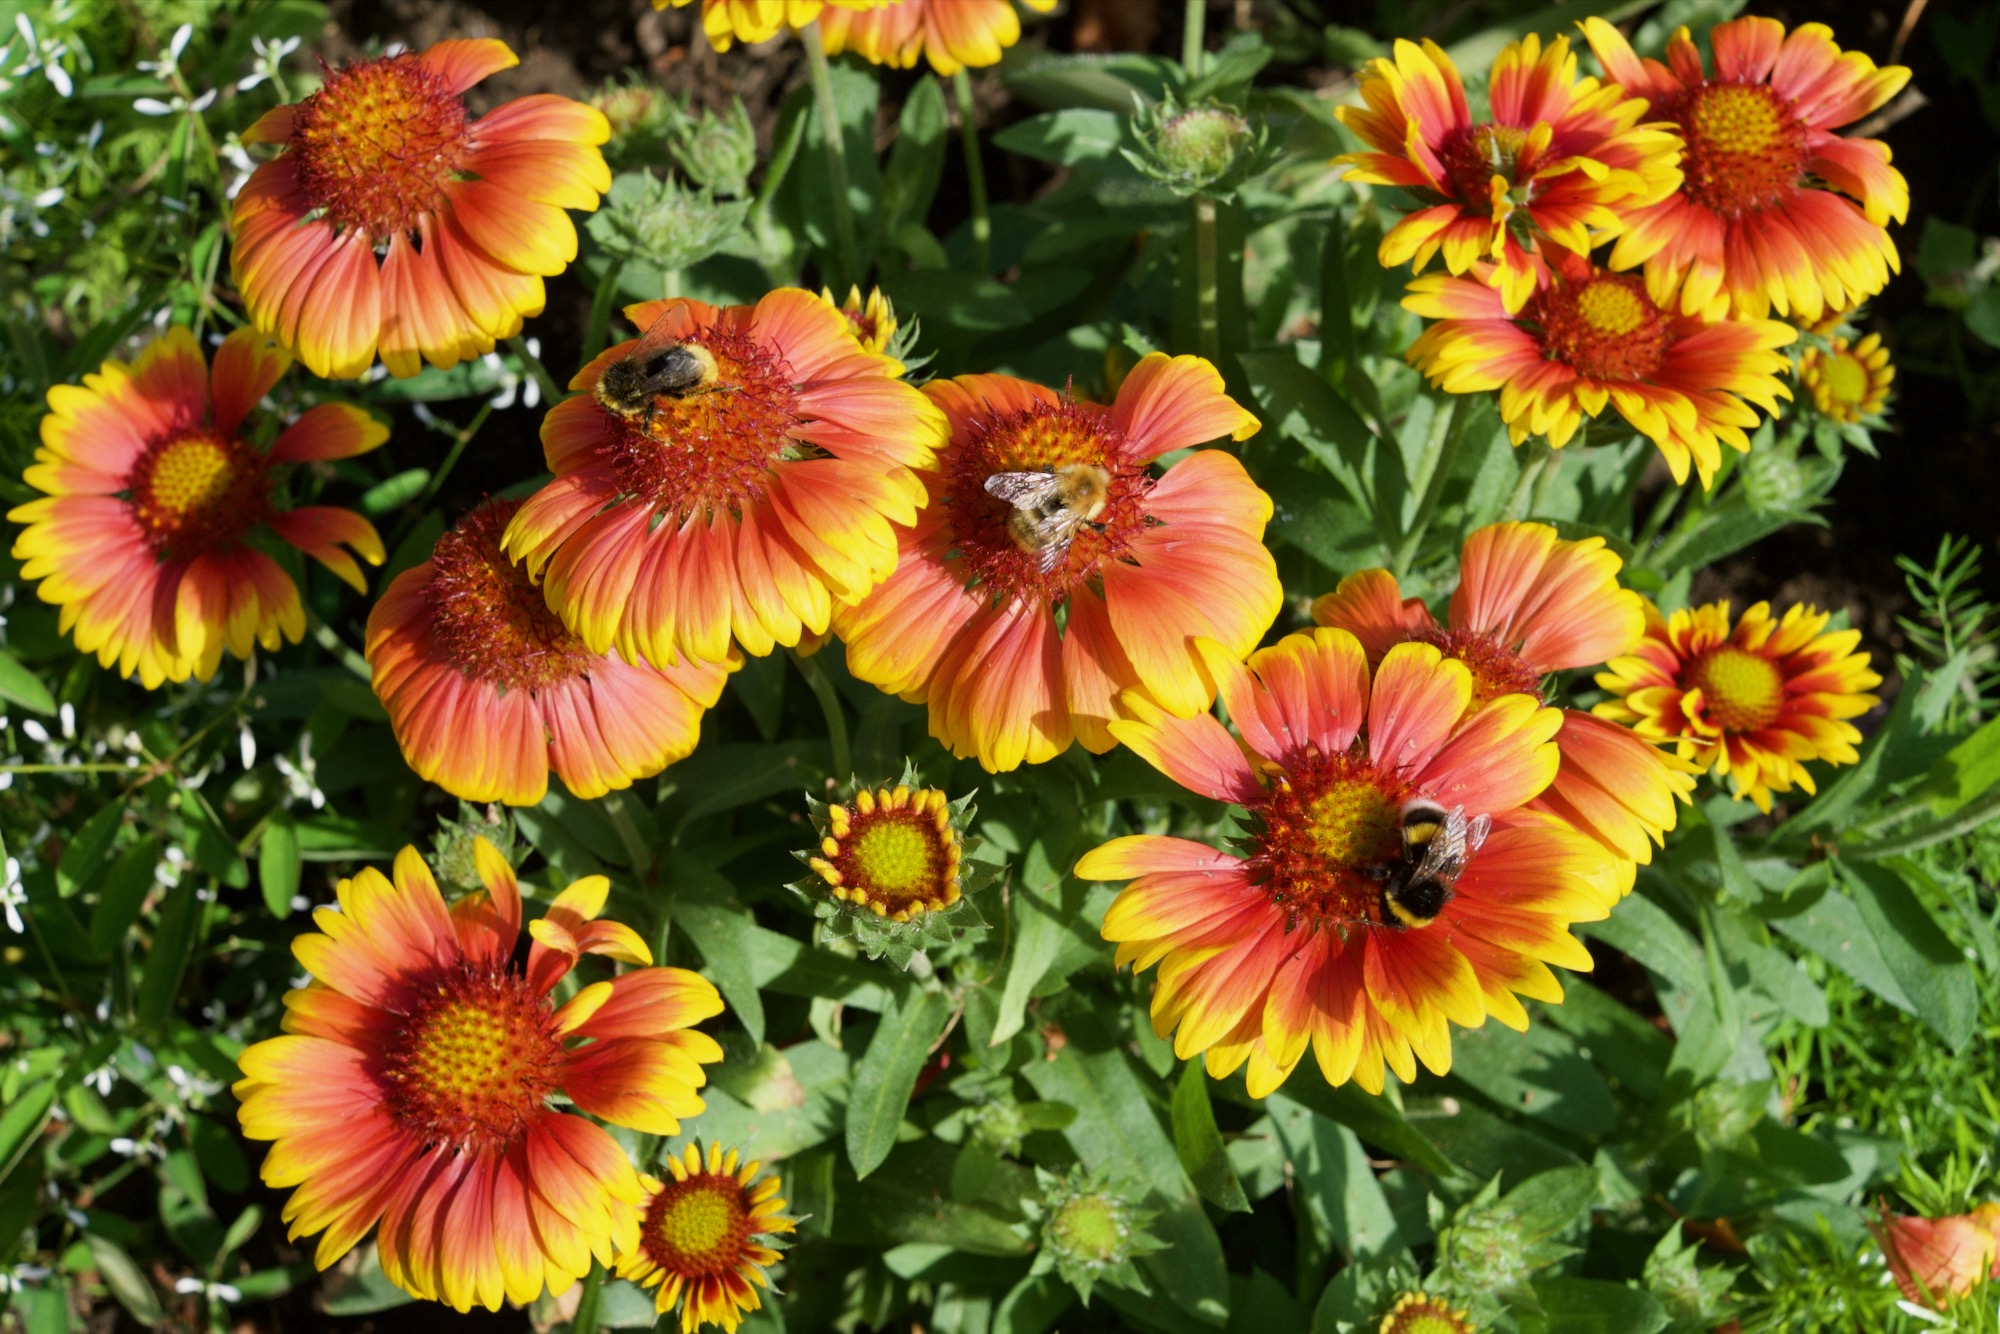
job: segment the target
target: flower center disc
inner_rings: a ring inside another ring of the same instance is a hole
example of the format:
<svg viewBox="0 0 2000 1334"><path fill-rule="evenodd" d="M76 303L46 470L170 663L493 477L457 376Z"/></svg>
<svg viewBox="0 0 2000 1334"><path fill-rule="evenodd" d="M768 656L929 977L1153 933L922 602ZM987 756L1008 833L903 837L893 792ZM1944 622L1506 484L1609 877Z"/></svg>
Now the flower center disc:
<svg viewBox="0 0 2000 1334"><path fill-rule="evenodd" d="M1102 562L1117 559L1148 524L1142 505L1153 484L1143 468L1124 461L1124 437L1101 407L1064 398L1012 413L978 420L942 461L950 490L941 498L956 549L965 561L969 580L992 588L1003 603L1018 597L1056 603L1093 576ZM1089 520L1066 525L1067 547L1044 573L1041 547L1018 538L1011 523L1017 506L985 490L986 479L1002 473L1045 472L1053 478L1078 465L1099 471L1107 481L1102 506Z"/></svg>
<svg viewBox="0 0 2000 1334"><path fill-rule="evenodd" d="M1656 371L1663 359L1671 336L1666 317L1649 297L1639 279L1600 274L1578 284L1556 283L1536 293L1524 310L1522 319L1542 325L1545 352L1590 379L1608 382L1643 382Z"/></svg>
<svg viewBox="0 0 2000 1334"><path fill-rule="evenodd" d="M1761 656L1726 644L1701 655L1688 666L1687 685L1702 690L1705 714L1709 722L1727 732L1738 733L1754 731L1775 722L1783 709L1784 689L1782 676L1775 664Z"/></svg>
<svg viewBox="0 0 2000 1334"><path fill-rule="evenodd" d="M1319 757L1280 783L1261 812L1263 827L1254 861L1261 864L1272 900L1314 925L1374 921L1381 883L1371 872L1392 862L1400 853L1400 792L1390 789L1362 757Z"/></svg>
<svg viewBox="0 0 2000 1334"><path fill-rule="evenodd" d="M1455 1311L1437 1299L1428 1296L1408 1295L1401 1300L1380 1327L1380 1334L1472 1334L1472 1328L1464 1312Z"/></svg>
<svg viewBox="0 0 2000 1334"><path fill-rule="evenodd" d="M1684 189L1695 203L1731 219L1772 206L1798 187L1807 162L1806 129L1776 90L1760 85L1710 83L1690 91L1683 100L1676 117L1684 138Z"/></svg>
<svg viewBox="0 0 2000 1334"><path fill-rule="evenodd" d="M742 335L703 329L684 340L706 348L716 358L717 380L678 397L655 396L650 420L614 418L612 461L623 490L675 527L720 508L736 513L764 496L766 474L774 461L819 456L819 449L793 434L808 422L802 418L790 368L780 356Z"/></svg>
<svg viewBox="0 0 2000 1334"><path fill-rule="evenodd" d="M1448 181L1459 200L1482 204L1489 200L1492 177L1503 177L1510 188L1517 183L1518 159L1529 135L1521 128L1487 123L1459 132L1441 146L1439 153Z"/></svg>
<svg viewBox="0 0 2000 1334"><path fill-rule="evenodd" d="M1471 675L1473 691L1472 708L1477 709L1507 694L1521 693L1540 698L1542 675L1516 653L1500 644L1488 633L1441 629L1432 631L1423 638L1439 647L1446 657L1455 658L1466 666Z"/></svg>
<svg viewBox="0 0 2000 1334"><path fill-rule="evenodd" d="M409 1014L384 1057L390 1114L406 1129L427 1143L448 1143L472 1151L505 1149L544 1110L548 1096L558 1087L565 1056L548 1004L531 990L525 978L493 969L470 968L440 977Z"/></svg>
<svg viewBox="0 0 2000 1334"><path fill-rule="evenodd" d="M847 858L850 885L869 889L871 898L886 900L892 908L912 900L933 897L937 891L944 854L933 822L919 812L882 812L852 838Z"/></svg>
<svg viewBox="0 0 2000 1334"><path fill-rule="evenodd" d="M128 481L134 509L156 553L165 560L188 556L226 544L270 514L264 457L240 441L205 433L169 439L150 446L136 463Z"/></svg>
<svg viewBox="0 0 2000 1334"><path fill-rule="evenodd" d="M732 1177L697 1174L684 1181L668 1181L651 1203L642 1228L642 1244L649 1258L663 1270L686 1279L727 1274L735 1269L752 1229L743 1189Z"/></svg>
<svg viewBox="0 0 2000 1334"><path fill-rule="evenodd" d="M298 160L299 181L311 203L339 229L359 228L379 244L397 233L412 233L419 219L445 207L445 182L453 179L469 135L464 104L441 77L412 53L354 63L331 73L322 88L298 106L289 143Z"/></svg>
<svg viewBox="0 0 2000 1334"><path fill-rule="evenodd" d="M581 640L564 627L522 567L509 562L500 550L499 539L519 502L491 501L466 515L454 530L439 538L431 558L435 572L425 591L435 619L433 631L451 659L468 675L510 689L535 690L585 674L597 661Z"/></svg>
<svg viewBox="0 0 2000 1334"><path fill-rule="evenodd" d="M1820 362L1820 372L1828 414L1844 420L1856 420L1871 388L1869 370L1859 359L1843 350L1825 355Z"/></svg>

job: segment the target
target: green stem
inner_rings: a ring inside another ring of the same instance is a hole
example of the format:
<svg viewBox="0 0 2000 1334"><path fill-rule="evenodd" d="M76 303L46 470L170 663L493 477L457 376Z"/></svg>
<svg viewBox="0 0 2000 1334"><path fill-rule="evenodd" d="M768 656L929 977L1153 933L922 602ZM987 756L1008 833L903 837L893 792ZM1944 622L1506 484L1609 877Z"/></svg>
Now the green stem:
<svg viewBox="0 0 2000 1334"><path fill-rule="evenodd" d="M1563 456L1561 451L1551 449L1543 470L1535 485L1531 512L1547 515L1550 511L1554 490L1554 484L1562 468Z"/></svg>
<svg viewBox="0 0 2000 1334"><path fill-rule="evenodd" d="M611 309L616 300L625 263L623 259L611 258L594 294L585 341L583 345L583 357L587 360L594 357L607 346Z"/></svg>
<svg viewBox="0 0 2000 1334"><path fill-rule="evenodd" d="M553 376L541 359L528 349L525 337L518 335L508 340L508 346L519 358L540 386L545 404L552 406L566 396L565 391L560 388Z"/></svg>
<svg viewBox="0 0 2000 1334"><path fill-rule="evenodd" d="M31 905L23 904L22 917L32 935L55 984L65 1003L74 1011L75 1000L67 984L63 973L42 933ZM83 1022L82 1016L78 1014L79 1022Z"/></svg>
<svg viewBox="0 0 2000 1334"><path fill-rule="evenodd" d="M0 765L0 773L10 774L107 773L128 773L144 767L119 763L90 762L70 764L54 763L45 764L35 763Z"/></svg>
<svg viewBox="0 0 2000 1334"><path fill-rule="evenodd" d="M1221 354L1218 284L1217 204L1211 197L1197 196L1194 201L1197 328L1199 354L1213 363L1219 361Z"/></svg>
<svg viewBox="0 0 2000 1334"><path fill-rule="evenodd" d="M1533 488L1548 460L1549 450L1537 441L1526 446L1532 455L1522 466L1522 470L1503 510L1503 518L1510 520L1521 519L1529 510Z"/></svg>
<svg viewBox="0 0 2000 1334"><path fill-rule="evenodd" d="M1425 454L1428 470L1418 508L1394 558L1393 571L1399 580L1406 576L1420 549L1422 541L1441 501L1442 494L1452 474L1470 413L1465 395L1453 395L1448 410L1437 418Z"/></svg>
<svg viewBox="0 0 2000 1334"><path fill-rule="evenodd" d="M570 1334L595 1334L598 1324L601 1289L605 1273L601 1264L593 1263L583 1283L576 1312L571 1323Z"/></svg>
<svg viewBox="0 0 2000 1334"><path fill-rule="evenodd" d="M791 657L820 705L826 721L831 754L831 775L843 782L852 775L852 760L848 729L843 709L830 679L814 657L803 655L794 650Z"/></svg>
<svg viewBox="0 0 2000 1334"><path fill-rule="evenodd" d="M1874 844L1843 850L1843 855L1871 860L1879 860L1915 851L1968 834L1991 820L2000 809L2000 788L1962 807L1952 815L1929 826L1897 838L1888 839Z"/></svg>
<svg viewBox="0 0 2000 1334"><path fill-rule="evenodd" d="M630 791L613 791L599 800L599 805L614 829L629 858L635 877L642 882L651 882L655 859L648 840L644 836L629 807Z"/></svg>
<svg viewBox="0 0 2000 1334"><path fill-rule="evenodd" d="M1683 494L1681 486L1670 483L1657 499L1635 543L1635 548L1643 557L1671 517Z"/></svg>
<svg viewBox="0 0 2000 1334"><path fill-rule="evenodd" d="M1198 78L1202 72L1205 38L1206 0L1185 0L1182 51L1182 62L1185 70L1190 79Z"/></svg>
<svg viewBox="0 0 2000 1334"><path fill-rule="evenodd" d="M962 67L953 77L954 90L960 114L963 156L965 160L969 195L972 209L971 226L976 272L983 279L991 272L990 253L991 228L986 185L976 126L976 111L969 73Z"/></svg>
<svg viewBox="0 0 2000 1334"><path fill-rule="evenodd" d="M412 516L399 527L395 546L400 545L402 539L428 509L430 503L438 493L454 469L470 442L483 426L493 410L489 401L483 404L469 423L453 433L453 442L446 456L418 496L407 508Z"/></svg>
<svg viewBox="0 0 2000 1334"><path fill-rule="evenodd" d="M799 31L807 57L808 71L821 126L830 186L833 196L833 225L836 263L827 285L838 293L859 280L857 253L850 210L849 185L845 151L838 111L831 83L830 70L817 24L809 24Z"/></svg>
<svg viewBox="0 0 2000 1334"><path fill-rule="evenodd" d="M308 608L306 615L310 632L315 642L337 657L345 667L365 681L372 681L372 669L364 657L353 650L340 639L336 632Z"/></svg>

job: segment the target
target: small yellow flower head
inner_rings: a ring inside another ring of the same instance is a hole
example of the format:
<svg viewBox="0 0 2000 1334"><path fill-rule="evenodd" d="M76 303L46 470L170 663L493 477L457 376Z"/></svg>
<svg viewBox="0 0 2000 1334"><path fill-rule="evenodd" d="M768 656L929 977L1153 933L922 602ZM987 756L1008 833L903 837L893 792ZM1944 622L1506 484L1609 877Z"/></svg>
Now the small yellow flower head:
<svg viewBox="0 0 2000 1334"><path fill-rule="evenodd" d="M1406 1293L1400 1297L1379 1327L1379 1334L1475 1334L1477 1328L1466 1310L1452 1308L1438 1298L1420 1293Z"/></svg>
<svg viewBox="0 0 2000 1334"><path fill-rule="evenodd" d="M858 286L851 286L845 302L837 303L830 288L822 288L820 298L841 313L853 328L856 338L867 351L878 352L889 351L891 342L899 327L892 303L878 288L871 288L865 297Z"/></svg>
<svg viewBox="0 0 2000 1334"><path fill-rule="evenodd" d="M1839 423L1855 423L1880 416L1896 371L1878 335L1870 334L1854 343L1841 336L1832 337L1826 349L1809 348L1800 356L1799 379L1810 395L1814 408L1823 416Z"/></svg>

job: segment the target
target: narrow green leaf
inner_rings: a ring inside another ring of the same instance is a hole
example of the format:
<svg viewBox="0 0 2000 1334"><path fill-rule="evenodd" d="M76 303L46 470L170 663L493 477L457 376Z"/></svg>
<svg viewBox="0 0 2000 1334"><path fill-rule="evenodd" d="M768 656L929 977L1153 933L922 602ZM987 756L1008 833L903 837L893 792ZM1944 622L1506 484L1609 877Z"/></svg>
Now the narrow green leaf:
<svg viewBox="0 0 2000 1334"><path fill-rule="evenodd" d="M2000 717L1983 726L1959 743L1935 765L1915 794L1928 802L1933 815L1943 817L1980 795L2000 779Z"/></svg>
<svg viewBox="0 0 2000 1334"><path fill-rule="evenodd" d="M94 812L65 848L57 867L56 880L59 894L64 898L72 897L97 874L107 856L122 821L125 805L124 801L115 801Z"/></svg>
<svg viewBox="0 0 2000 1334"><path fill-rule="evenodd" d="M298 828L290 815L281 812L274 816L266 827L258 845L258 868L261 893L268 910L277 918L286 918L292 911L292 901L298 892L301 880L301 852Z"/></svg>
<svg viewBox="0 0 2000 1334"><path fill-rule="evenodd" d="M755 979L754 940L755 919L748 909L681 898L673 904L672 916L701 952L706 975L713 981L753 1042L762 1043L765 1032L765 1010ZM676 857L669 866L682 866L688 859Z"/></svg>
<svg viewBox="0 0 2000 1334"><path fill-rule="evenodd" d="M1915 1013L1937 1032L1954 1051L1962 1051L1974 1036L1978 1021L1978 990L1971 964L1905 882L1887 865L1840 859L1835 863L1852 892L1859 915L1870 931L1883 960L1910 1001Z"/></svg>
<svg viewBox="0 0 2000 1334"><path fill-rule="evenodd" d="M1321 1234L1321 1246L1336 1245L1342 1255L1356 1261L1384 1260L1405 1248L1394 1215L1360 1141L1350 1129L1316 1113L1280 1092L1267 1100L1272 1125L1297 1188L1294 1196L1313 1228Z"/></svg>
<svg viewBox="0 0 2000 1334"><path fill-rule="evenodd" d="M191 855L196 864L229 887L242 888L248 885L248 869L234 841L216 822L195 791L183 788L180 805L192 839Z"/></svg>
<svg viewBox="0 0 2000 1334"><path fill-rule="evenodd" d="M1358 413L1318 375L1300 363L1291 351L1245 352L1239 359L1266 423L1299 444L1316 458L1364 511L1372 504L1364 481L1376 439Z"/></svg>
<svg viewBox="0 0 2000 1334"><path fill-rule="evenodd" d="M386 514L408 503L419 495L432 476L427 468L412 468L399 473L365 491L360 498L360 507L365 514L375 518Z"/></svg>
<svg viewBox="0 0 2000 1334"><path fill-rule="evenodd" d="M56 1099L59 1086L56 1080L43 1080L26 1086L0 1113L0 1179L5 1179L25 1150L37 1140Z"/></svg>
<svg viewBox="0 0 2000 1334"><path fill-rule="evenodd" d="M127 849L104 876L97 889L97 900L88 927L91 944L100 954L107 953L130 931L153 884L161 846L156 839L144 839Z"/></svg>
<svg viewBox="0 0 2000 1334"><path fill-rule="evenodd" d="M1066 166L1085 163L1118 162L1117 151L1125 141L1125 116L1104 110L1077 108L1051 112L1018 121L992 136L994 144L1012 153Z"/></svg>
<svg viewBox="0 0 2000 1334"><path fill-rule="evenodd" d="M112 1240L90 1232L85 1238L93 1263L114 1297L136 1321L149 1327L159 1325L164 1318L164 1312L154 1289L130 1255Z"/></svg>
<svg viewBox="0 0 2000 1334"><path fill-rule="evenodd" d="M908 92L899 115L898 131L883 172L881 190L885 230L893 236L905 223L921 223L927 215L941 185L950 126L949 114L939 80L927 74Z"/></svg>
<svg viewBox="0 0 2000 1334"><path fill-rule="evenodd" d="M47 716L56 714L57 704L51 693L38 677L10 654L0 650L0 698L16 704L32 712Z"/></svg>
<svg viewBox="0 0 2000 1334"><path fill-rule="evenodd" d="M1370 1094L1351 1083L1335 1088L1316 1078L1290 1081L1285 1088L1288 1096L1317 1113L1354 1130L1364 1143L1440 1177L1455 1175L1454 1165L1425 1134L1417 1129L1395 1105L1380 1095ZM1240 1095L1242 1087L1232 1082L1228 1087L1232 1098Z"/></svg>
<svg viewBox="0 0 2000 1334"><path fill-rule="evenodd" d="M865 1178L881 1164L893 1147L918 1076L951 1013L950 1001L942 992L911 990L898 997L884 1014L864 1056L856 1067L847 1110L845 1139L849 1158L858 1178Z"/></svg>
<svg viewBox="0 0 2000 1334"><path fill-rule="evenodd" d="M1540 1311L1523 1315L1519 1324L1523 1334L1655 1334L1669 1325L1669 1317L1652 1295L1634 1287L1603 1280L1573 1278L1543 1278L1532 1285Z"/></svg>
<svg viewBox="0 0 2000 1334"><path fill-rule="evenodd" d="M198 877L186 873L165 899L142 972L137 1004L138 1017L143 1027L154 1030L164 1025L178 993L184 973L196 942L196 928L203 906L196 895Z"/></svg>
<svg viewBox="0 0 2000 1334"><path fill-rule="evenodd" d="M1200 1058L1185 1062L1171 1102L1173 1135L1183 1168L1201 1196L1216 1207L1231 1212L1251 1212L1251 1207L1231 1166L1210 1102L1208 1077Z"/></svg>

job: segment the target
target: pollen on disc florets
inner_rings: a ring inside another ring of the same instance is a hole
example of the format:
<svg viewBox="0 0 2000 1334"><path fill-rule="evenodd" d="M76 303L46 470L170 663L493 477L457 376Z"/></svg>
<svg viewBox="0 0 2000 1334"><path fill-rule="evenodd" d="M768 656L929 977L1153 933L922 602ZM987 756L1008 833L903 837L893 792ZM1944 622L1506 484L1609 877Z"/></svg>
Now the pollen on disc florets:
<svg viewBox="0 0 2000 1334"><path fill-rule="evenodd" d="M140 455L127 478L133 510L156 554L164 560L187 556L231 542L271 515L269 475L264 455L242 441L207 431L195 431L152 442Z"/></svg>
<svg viewBox="0 0 2000 1334"><path fill-rule="evenodd" d="M311 204L339 229L359 228L379 244L396 234L413 232L422 217L442 211L447 202L445 185L455 177L470 134L464 102L443 77L412 52L353 63L327 73L325 84L296 108L289 144L297 159L300 185Z"/></svg>
<svg viewBox="0 0 2000 1334"><path fill-rule="evenodd" d="M1466 1310L1452 1308L1440 1298L1420 1293L1404 1293L1379 1326L1378 1334L1475 1334L1476 1328Z"/></svg>
<svg viewBox="0 0 2000 1334"><path fill-rule="evenodd" d="M641 1246L648 1258L662 1270L685 1279L733 1273L741 1261L745 1245L754 1231L748 1192L732 1173L675 1174L650 1201L641 1225Z"/></svg>
<svg viewBox="0 0 2000 1334"><path fill-rule="evenodd" d="M427 1144L448 1144L465 1151L496 1151L514 1143L558 1089L567 1057L548 1002L520 975L489 964L468 963L421 983L402 1013L402 1023L390 1039L380 1067L389 1113L401 1127Z"/></svg>
<svg viewBox="0 0 2000 1334"><path fill-rule="evenodd" d="M1854 343L1843 337L1833 337L1825 349L1809 348L1800 356L1799 379L1809 391L1815 410L1825 417L1840 423L1855 423L1878 414L1885 406L1894 374L1887 351L1882 348L1878 335L1869 335Z"/></svg>
<svg viewBox="0 0 2000 1334"><path fill-rule="evenodd" d="M434 632L452 660L468 675L510 689L536 690L584 674L597 660L579 638L566 629L523 568L509 561L500 549L500 539L520 502L494 498L471 511L437 541L431 558L435 573L424 590L434 616Z"/></svg>
<svg viewBox="0 0 2000 1334"><path fill-rule="evenodd" d="M1785 695L1784 677L1775 663L1763 656L1726 643L1701 654L1686 666L1683 678L1688 689L1702 691L1702 715L1709 724L1727 733L1753 732L1776 722L1782 712Z"/></svg>
<svg viewBox="0 0 2000 1334"><path fill-rule="evenodd" d="M792 437L802 422L792 371L782 355L745 335L704 328L690 333L684 342L705 348L716 360L716 380L677 397L656 397L650 417L628 419L612 416L611 462L623 492L653 509L660 522L678 527L688 519L722 510L736 513L764 498L767 472L775 461L811 456L816 447Z"/></svg>
<svg viewBox="0 0 2000 1334"><path fill-rule="evenodd" d="M1783 96L1766 85L1709 82L1685 92L1671 112L1685 141L1682 163L1685 193L1696 203L1730 219L1763 209L1783 200L1802 181L1809 158L1807 129Z"/></svg>
<svg viewBox="0 0 2000 1334"><path fill-rule="evenodd" d="M1004 601L1016 596L1054 604L1094 577L1104 562L1118 559L1150 522L1143 507L1153 483L1144 466L1128 458L1124 433L1113 424L1107 409L1065 395L1012 413L989 415L974 422L966 439L955 444L940 461L949 485L940 501L969 577ZM1105 504L1092 520L1076 525L1064 557L1044 573L1039 553L1023 549L1008 529L1011 503L984 490L987 479L1001 473L1061 469L1072 464L1101 469L1108 479Z"/></svg>
<svg viewBox="0 0 2000 1334"><path fill-rule="evenodd" d="M1381 883L1374 873L1400 855L1400 806L1408 794L1402 785L1386 779L1358 752L1333 756L1316 754L1274 777L1269 797L1257 810L1260 826L1252 838L1251 860L1273 902L1290 912L1290 927L1344 926L1375 920Z"/></svg>
<svg viewBox="0 0 2000 1334"><path fill-rule="evenodd" d="M949 798L941 790L902 786L857 790L850 802L826 807L828 832L809 864L827 883L834 898L900 923L920 913L942 911L958 901L962 840L953 824Z"/></svg>
<svg viewBox="0 0 2000 1334"><path fill-rule="evenodd" d="M1477 709L1497 698L1520 692L1541 699L1542 674L1510 649L1496 641L1491 633L1438 627L1424 633L1420 638L1437 646L1446 657L1455 659L1464 664L1471 675L1473 709Z"/></svg>
<svg viewBox="0 0 2000 1334"><path fill-rule="evenodd" d="M1541 342L1546 354L1592 379L1609 382L1644 382L1661 366L1673 334L1667 316L1649 296L1641 279L1598 272L1582 282L1555 282L1539 290L1522 311L1521 322L1541 326Z"/></svg>
<svg viewBox="0 0 2000 1334"><path fill-rule="evenodd" d="M1489 199L1492 177L1500 176L1510 188L1515 185L1518 159L1529 140L1529 131L1517 127L1486 123L1454 133L1439 149L1439 156L1445 168L1447 180L1460 200L1477 203Z"/></svg>

